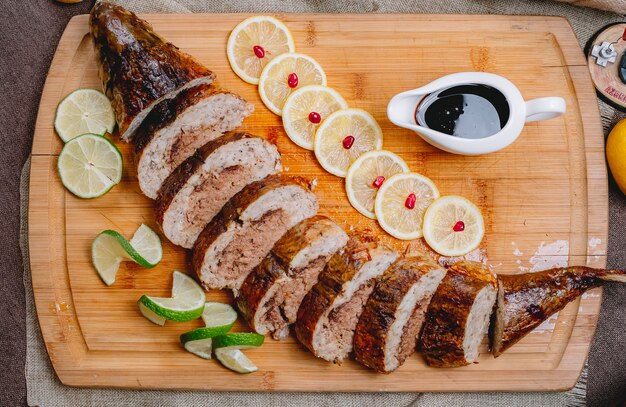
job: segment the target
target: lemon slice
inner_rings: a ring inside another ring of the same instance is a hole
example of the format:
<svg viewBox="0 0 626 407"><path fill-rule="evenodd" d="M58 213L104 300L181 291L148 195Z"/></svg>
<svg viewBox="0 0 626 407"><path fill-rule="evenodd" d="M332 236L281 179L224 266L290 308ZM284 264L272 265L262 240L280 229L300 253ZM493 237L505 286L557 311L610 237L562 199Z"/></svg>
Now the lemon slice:
<svg viewBox="0 0 626 407"><path fill-rule="evenodd" d="M158 316L167 320L182 322L189 321L200 317L203 311L206 298L204 290L189 276L178 271L174 271L173 278L172 297L154 297L143 295L138 302L141 311L142 305ZM154 321L142 312L149 320Z"/></svg>
<svg viewBox="0 0 626 407"><path fill-rule="evenodd" d="M255 16L247 19L238 24L230 34L227 45L227 57L234 72L245 81L252 84L258 84L262 70L271 60L281 54L295 51L295 45L292 35L286 26L274 17L266 16Z"/></svg>
<svg viewBox="0 0 626 407"><path fill-rule="evenodd" d="M349 167L359 156L368 151L381 149L383 142L382 130L374 118L364 110L358 109L344 109L331 114L319 127L314 138L314 152L321 166L328 172L341 177L345 177Z"/></svg>
<svg viewBox="0 0 626 407"><path fill-rule="evenodd" d="M424 238L430 247L438 253L445 256L460 256L468 253L479 246L484 235L484 222L480 211L471 201L459 196L445 196L434 201L426 211L424 218Z"/></svg>
<svg viewBox="0 0 626 407"><path fill-rule="evenodd" d="M293 92L287 99L283 108L283 123L286 133L294 143L301 147L309 150L313 150L313 140L315 133L321 122L334 112L343 109L347 109L348 105L338 92L331 88L321 85L310 85L301 88Z"/></svg>
<svg viewBox="0 0 626 407"><path fill-rule="evenodd" d="M320 65L312 58L304 54L292 53L286 53L276 57L266 65L261 74L259 82L259 90L260 96L264 104L273 112L278 115L282 115L282 110L285 103L290 94L299 88L309 85L326 85L326 76Z"/></svg>
<svg viewBox="0 0 626 407"><path fill-rule="evenodd" d="M422 236L422 225L424 212L434 200L439 197L439 192L434 183L425 176L414 173L401 173L393 176L384 182L376 195L375 204L375 213L381 227L389 234L399 239L406 240L416 239Z"/></svg>
<svg viewBox="0 0 626 407"><path fill-rule="evenodd" d="M391 152L383 150L374 150L363 154L349 167L346 177L346 190L349 202L359 212L368 218L375 219L374 206L376 194L385 181L395 174L409 172L409 167L402 159L395 154Z"/></svg>
<svg viewBox="0 0 626 407"><path fill-rule="evenodd" d="M129 243L119 232L112 230L106 230L102 232L97 236L92 243L92 262L103 282L108 285L112 285L115 281L116 275L122 261L131 260L144 267L149 268L155 267L160 261L162 257L162 248L160 240L157 234L147 226L142 223Z"/></svg>
<svg viewBox="0 0 626 407"><path fill-rule="evenodd" d="M78 89L70 94L61 101L57 108L54 125L56 132L65 143L80 135L88 133L102 135L107 132L112 133L115 126L115 117L113 109L109 100L103 93L93 89Z"/></svg>
<svg viewBox="0 0 626 407"><path fill-rule="evenodd" d="M66 143L59 156L57 165L60 177L63 184L70 192L79 197L88 199L102 196L122 180L122 156L116 146L103 136L92 134L86 134L75 138Z"/></svg>

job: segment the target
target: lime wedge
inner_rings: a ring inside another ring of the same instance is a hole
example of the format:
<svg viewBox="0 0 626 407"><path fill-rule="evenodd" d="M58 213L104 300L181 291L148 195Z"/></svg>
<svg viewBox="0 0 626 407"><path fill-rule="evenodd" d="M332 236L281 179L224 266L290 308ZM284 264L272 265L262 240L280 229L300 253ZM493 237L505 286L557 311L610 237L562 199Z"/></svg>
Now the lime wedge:
<svg viewBox="0 0 626 407"><path fill-rule="evenodd" d="M225 334L230 328L230 326L223 326L219 327L215 327L199 328L183 334L180 336L180 340L186 350L196 355L205 359L211 359L212 345L212 338L219 335Z"/></svg>
<svg viewBox="0 0 626 407"><path fill-rule="evenodd" d="M210 327L198 328L191 331L185 333L180 336L180 340L182 344L189 342L212 338L221 335L226 334L230 328L226 326L220 327Z"/></svg>
<svg viewBox="0 0 626 407"><path fill-rule="evenodd" d="M183 334L180 336L180 340L186 350L200 357L207 359L211 359L212 343L212 338L225 334L230 330L237 318L237 314L233 308L227 304L215 302L206 302L203 309L202 318L206 325L206 328L199 328Z"/></svg>
<svg viewBox="0 0 626 407"><path fill-rule="evenodd" d="M98 235L92 243L92 260L93 264L101 278L106 285L111 285L115 282L116 274L122 261L131 260L122 244L125 243L132 250L127 241L118 232L111 230L105 230Z"/></svg>
<svg viewBox="0 0 626 407"><path fill-rule="evenodd" d="M222 349L246 349L260 347L264 341L264 336L256 333L231 333L229 334L220 335L213 338L213 345L215 350Z"/></svg>
<svg viewBox="0 0 626 407"><path fill-rule="evenodd" d="M88 133L103 135L107 132L112 133L115 126L115 117L113 109L109 100L103 93L93 89L78 89L70 94L61 101L57 108L54 125L56 131L62 140L66 142L80 135Z"/></svg>
<svg viewBox="0 0 626 407"><path fill-rule="evenodd" d="M143 304L142 303L138 303L140 311L144 317L148 318L147 319L155 324L162 326L165 324L166 319L161 317L148 308Z"/></svg>
<svg viewBox="0 0 626 407"><path fill-rule="evenodd" d="M225 333L229 330L237 319L237 314L233 307L227 304L216 302L207 302L204 306L202 317L206 327L227 327Z"/></svg>
<svg viewBox="0 0 626 407"><path fill-rule="evenodd" d="M62 183L73 194L81 198L95 198L103 195L122 180L122 155L114 144L103 136L92 134L85 134L68 141L62 150L58 159L58 168Z"/></svg>
<svg viewBox="0 0 626 407"><path fill-rule="evenodd" d="M212 359L212 338L207 338L198 340L185 342L183 345L186 350L191 353L204 359Z"/></svg>
<svg viewBox="0 0 626 407"><path fill-rule="evenodd" d="M215 352L217 359L226 367L236 372L241 373L250 373L254 372L258 370L257 366L253 364L253 362L248 359L245 354L238 349L217 349Z"/></svg>
<svg viewBox="0 0 626 407"><path fill-rule="evenodd" d="M180 322L189 321L200 317L203 311L206 298L204 290L189 276L174 270L173 277L172 297L167 298L161 297L153 297L144 295L139 299L139 303L150 309L159 316L168 320Z"/></svg>
<svg viewBox="0 0 626 407"><path fill-rule="evenodd" d="M92 244L92 261L96 270L105 284L110 285L114 283L121 262L129 260L137 263L144 267L149 268L155 267L161 259L162 255L162 248L158 235L148 227L142 224L136 232L130 243L118 232L113 230L106 230L100 233L94 240ZM149 257L145 259L135 247L133 242L139 245L141 251Z"/></svg>
<svg viewBox="0 0 626 407"><path fill-rule="evenodd" d="M134 234L130 242L130 245L134 250L129 254L133 260L144 267L149 268L155 267L162 259L162 247L159 235L143 223Z"/></svg>

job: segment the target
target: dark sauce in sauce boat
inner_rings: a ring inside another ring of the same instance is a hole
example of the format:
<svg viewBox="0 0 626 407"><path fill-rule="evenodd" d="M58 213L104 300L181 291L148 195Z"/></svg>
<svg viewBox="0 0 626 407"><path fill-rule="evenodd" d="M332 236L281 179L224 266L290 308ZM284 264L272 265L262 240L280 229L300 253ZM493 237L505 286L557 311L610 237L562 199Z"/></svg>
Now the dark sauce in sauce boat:
<svg viewBox="0 0 626 407"><path fill-rule="evenodd" d="M476 139L488 137L498 133L507 123L510 113L508 102L502 92L490 86L481 84L468 84L450 87L426 95L417 106L415 112L415 120L418 125L429 128L442 133L461 138Z"/></svg>

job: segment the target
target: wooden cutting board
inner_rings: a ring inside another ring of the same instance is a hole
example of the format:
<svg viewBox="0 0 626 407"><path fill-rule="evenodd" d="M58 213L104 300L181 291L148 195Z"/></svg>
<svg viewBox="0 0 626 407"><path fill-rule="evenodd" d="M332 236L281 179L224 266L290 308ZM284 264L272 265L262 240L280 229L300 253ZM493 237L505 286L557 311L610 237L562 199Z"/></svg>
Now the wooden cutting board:
<svg viewBox="0 0 626 407"><path fill-rule="evenodd" d="M607 227L607 181L602 130L596 100L583 55L568 23L564 18L513 16L377 15L286 15L278 15L293 32L298 50L316 58L327 72L328 84L338 90L352 106L369 110L379 122L384 132L384 148L396 152L416 171L434 179L442 194L462 194L479 205L486 219L486 235L481 252L472 255L485 261L498 273L515 273L563 264L604 267L606 259ZM30 257L37 313L48 352L59 379L66 385L131 388L280 391L546 391L572 388L583 366L598 318L601 290L593 290L569 306L498 359L490 357L485 339L478 364L456 369L428 369L417 354L392 375L378 375L350 360L339 366L316 359L292 338L280 343L269 338L260 349L246 351L260 369L256 374L240 375L228 371L215 361L206 361L183 351L178 342L178 335L201 325L201 320L158 327L142 318L135 303L142 294L169 296L173 269L189 271L189 253L164 241L164 259L155 269L147 270L125 262L112 288L103 285L90 263L90 244L98 232L111 227L129 237L142 222L156 229L151 201L140 194L128 144L116 142L125 157L124 181L103 198L81 201L63 189L55 165L62 146L52 127L55 108L63 97L78 87L100 88L86 16L75 17L68 25L53 60L41 100L33 143L29 211ZM504 75L517 85L526 99L559 95L567 100L567 114L557 119L527 124L518 141L503 151L479 157L466 157L440 152L409 131L393 126L385 116L386 104L395 93L423 85L443 75L460 71L486 71ZM229 31L246 16L237 14L208 15L147 15L155 30L217 72L220 85L252 101L257 109L242 127L277 143L287 172L316 179L321 211L347 228L370 227L400 251L407 244L387 237L374 223L351 209L344 192L343 180L324 173L311 152L296 147L284 134L280 119L263 106L254 87L241 81L230 70L224 50ZM208 300L233 301L229 293L211 290ZM235 330L249 330L244 324L237 324ZM421 239L410 244L422 247Z"/></svg>

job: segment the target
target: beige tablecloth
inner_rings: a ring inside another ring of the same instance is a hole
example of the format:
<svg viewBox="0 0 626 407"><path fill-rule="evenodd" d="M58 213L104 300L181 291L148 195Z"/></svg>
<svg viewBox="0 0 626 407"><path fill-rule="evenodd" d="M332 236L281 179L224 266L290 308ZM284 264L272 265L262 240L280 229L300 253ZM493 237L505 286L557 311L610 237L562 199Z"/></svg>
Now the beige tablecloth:
<svg viewBox="0 0 626 407"><path fill-rule="evenodd" d="M24 280L27 310L27 342L26 371L28 404L32 406L105 406L109 407L128 406L245 406L328 406L332 405L351 406L458 406L551 406L584 405L586 389L586 369L575 389L569 392L557 393L477 393L473 394L457 393L442 394L388 393L297 393L254 393L232 392L228 393L198 392L106 390L72 388L61 385L54 374L42 342L34 308L26 240L26 219L28 196L28 162L23 171L21 189L21 210L22 216L21 243L25 265ZM364 13L370 12L500 14L561 15L568 17L582 44L596 30L608 22L621 20L622 16L548 1L528 0L354 0L339 1L305 0L111 0L136 12L253 12L257 13L278 12L331 12ZM614 111L601 103L605 126L616 119ZM624 4L623 0L605 0L613 3Z"/></svg>

